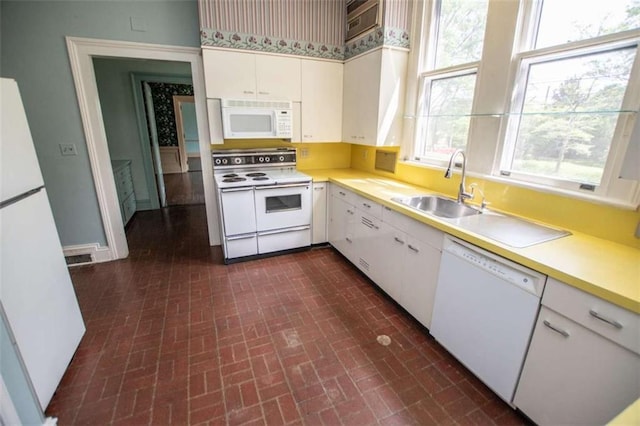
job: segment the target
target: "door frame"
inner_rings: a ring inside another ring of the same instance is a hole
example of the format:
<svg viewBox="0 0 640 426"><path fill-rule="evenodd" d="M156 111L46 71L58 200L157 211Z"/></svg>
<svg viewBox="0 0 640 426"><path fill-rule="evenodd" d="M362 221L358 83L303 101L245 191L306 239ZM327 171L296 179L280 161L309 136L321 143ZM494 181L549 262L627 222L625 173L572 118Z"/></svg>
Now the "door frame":
<svg viewBox="0 0 640 426"><path fill-rule="evenodd" d="M143 81L157 83L165 83L193 85L191 76L163 74L131 72L131 77L140 144L143 160L146 181L149 193L149 209L158 209L161 205L158 194L159 190L156 181L156 172L153 163L156 160L151 149L151 142L149 137L147 116L144 105L144 94L141 85Z"/></svg>
<svg viewBox="0 0 640 426"><path fill-rule="evenodd" d="M181 164L182 173L189 171L188 162L188 157L186 148L186 144L183 120L182 111L182 103L196 103L193 95L173 95L172 99L173 101L175 120L177 135Z"/></svg>
<svg viewBox="0 0 640 426"><path fill-rule="evenodd" d="M129 251L121 215L112 169L92 58L103 57L145 59L186 62L190 63L192 76L201 158L203 165L203 184L210 246L219 244L217 209L213 184L213 175L209 143L210 139L207 113L202 56L200 48L74 37L65 37L89 158L109 253L104 260L113 260L127 257Z"/></svg>

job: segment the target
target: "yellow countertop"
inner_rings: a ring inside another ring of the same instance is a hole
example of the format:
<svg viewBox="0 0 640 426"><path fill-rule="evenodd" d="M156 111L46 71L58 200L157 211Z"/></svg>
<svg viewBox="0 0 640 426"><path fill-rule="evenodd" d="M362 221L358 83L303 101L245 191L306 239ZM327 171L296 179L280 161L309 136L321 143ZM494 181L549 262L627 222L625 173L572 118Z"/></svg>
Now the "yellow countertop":
<svg viewBox="0 0 640 426"><path fill-rule="evenodd" d="M417 186L354 169L324 169L320 170L303 170L317 182L330 181L358 193L392 209L497 254L554 278L634 312L640 314L640 250L571 230L572 235L525 248L514 248L471 232L436 217L425 214L391 201L391 197L435 193L427 188Z"/></svg>
<svg viewBox="0 0 640 426"><path fill-rule="evenodd" d="M640 399L633 403L608 423L608 426L635 426L640 425Z"/></svg>

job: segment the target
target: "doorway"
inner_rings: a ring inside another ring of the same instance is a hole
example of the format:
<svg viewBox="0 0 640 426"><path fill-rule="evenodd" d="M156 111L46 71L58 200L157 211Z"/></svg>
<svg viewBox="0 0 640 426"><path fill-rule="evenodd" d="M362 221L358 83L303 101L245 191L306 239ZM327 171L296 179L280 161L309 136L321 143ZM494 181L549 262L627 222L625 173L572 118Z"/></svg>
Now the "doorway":
<svg viewBox="0 0 640 426"><path fill-rule="evenodd" d="M219 244L216 203L213 188L213 178L209 144L211 140L209 133L201 53L199 48L193 48L107 40L67 37L66 41L85 134L94 183L99 202L103 226L108 246L108 252L105 256L105 260L110 260L128 257L128 248L114 180L104 123L101 113L97 86L92 59L96 57L140 59L185 62L189 64L193 82L194 96L199 140L200 156L202 163L203 185L210 245Z"/></svg>

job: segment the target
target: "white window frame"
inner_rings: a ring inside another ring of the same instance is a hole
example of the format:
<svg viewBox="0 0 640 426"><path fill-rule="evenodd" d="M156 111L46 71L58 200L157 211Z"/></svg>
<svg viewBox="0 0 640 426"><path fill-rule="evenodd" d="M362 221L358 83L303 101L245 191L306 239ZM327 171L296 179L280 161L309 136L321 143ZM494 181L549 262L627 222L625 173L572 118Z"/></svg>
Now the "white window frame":
<svg viewBox="0 0 640 426"><path fill-rule="evenodd" d="M631 132L640 108L640 30L632 30L564 44L537 49L530 48L539 23L540 2L526 2L521 11L521 31L518 50L512 62L513 90L509 109L510 113L506 118L492 174L509 182L545 189L554 192L634 207L640 202L640 186L638 182L619 179L626 151L630 141ZM600 53L619 48L635 46L638 50L633 64L628 85L625 93L600 184L595 186L562 179L505 170L505 165L515 146L519 122L519 116L523 106L530 65L588 54Z"/></svg>
<svg viewBox="0 0 640 426"><path fill-rule="evenodd" d="M426 32L428 36L426 42L422 43L421 58L418 62L418 70L415 112L415 127L413 131L413 139L409 148L411 160L423 165L445 167L447 161L432 157L421 155L424 150L426 140L420 140L422 120L428 120L428 116L422 115L427 111L430 97L430 91L425 91L425 85L430 85L431 81L468 75L475 74L474 94L471 107L469 131L467 135L467 148L469 144L472 124L471 120L476 106L478 79L480 60L441 68L434 69L438 39L437 35L440 22L440 16L441 0L432 0L430 7L425 8L423 23L427 28Z"/></svg>
<svg viewBox="0 0 640 426"><path fill-rule="evenodd" d="M435 81L466 76L475 75L474 92L474 100L475 98L475 86L477 83L477 78L479 62L474 62L469 64L464 64L459 66L425 72L420 75L420 80L418 96L418 105L417 110L419 114L415 131L415 139L413 155L413 159L422 163L429 164L440 164L444 165L445 161L432 157L420 155L424 150L427 141L425 137L422 137L422 120L429 120L428 112L431 96L431 83ZM469 117L469 130L471 127L471 117L474 105L474 101L472 101L471 110ZM469 142L469 132L467 135L467 145Z"/></svg>

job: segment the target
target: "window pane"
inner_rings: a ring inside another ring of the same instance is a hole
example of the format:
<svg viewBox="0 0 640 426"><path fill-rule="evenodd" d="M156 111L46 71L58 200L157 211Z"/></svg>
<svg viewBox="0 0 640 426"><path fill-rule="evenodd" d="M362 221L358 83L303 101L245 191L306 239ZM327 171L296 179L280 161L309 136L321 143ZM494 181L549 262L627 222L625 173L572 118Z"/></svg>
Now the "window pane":
<svg viewBox="0 0 640 426"><path fill-rule="evenodd" d="M429 103L422 124L420 139L424 142L422 156L439 159L447 160L452 152L459 148L465 149L467 141L472 103L476 78L476 73L461 76L432 80L428 88L428 95ZM427 96L426 92L423 96Z"/></svg>
<svg viewBox="0 0 640 426"><path fill-rule="evenodd" d="M488 0L440 0L440 17L438 23L436 52L434 69L472 62L479 61L481 57L486 21Z"/></svg>
<svg viewBox="0 0 640 426"><path fill-rule="evenodd" d="M541 48L595 37L633 29L640 27L640 0L544 0L542 8L537 38L535 48Z"/></svg>
<svg viewBox="0 0 640 426"><path fill-rule="evenodd" d="M600 183L622 102L636 51L635 47L531 65L512 163L510 170L581 182Z"/></svg>

